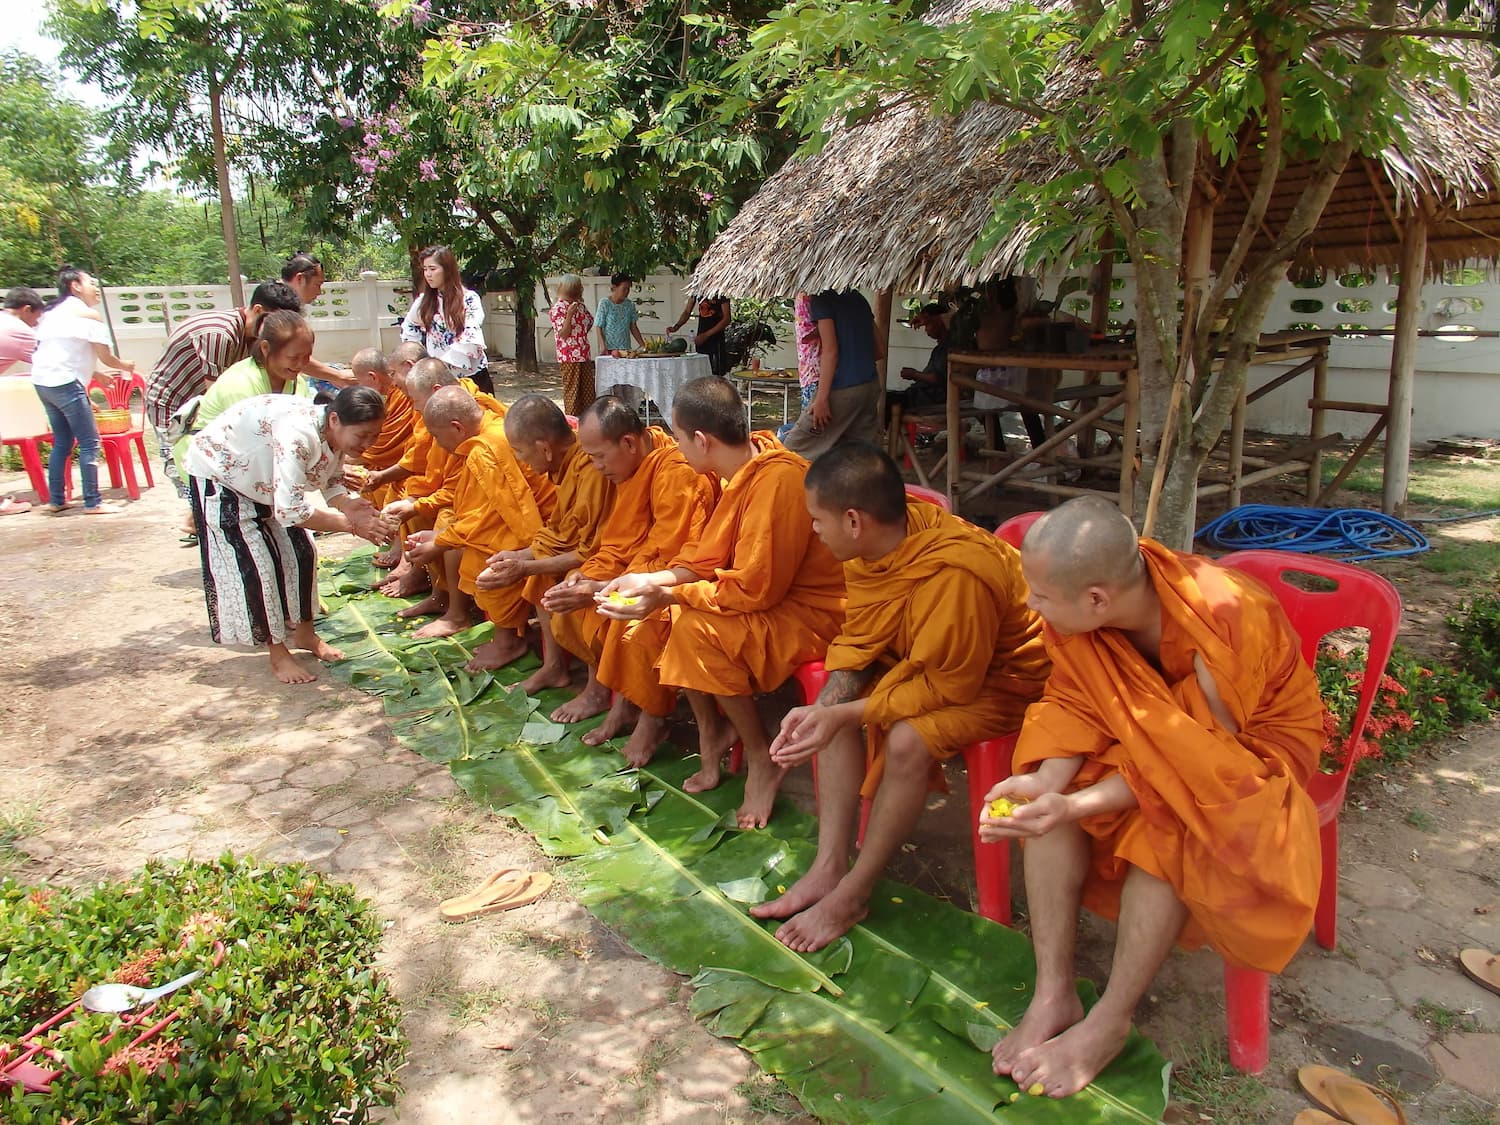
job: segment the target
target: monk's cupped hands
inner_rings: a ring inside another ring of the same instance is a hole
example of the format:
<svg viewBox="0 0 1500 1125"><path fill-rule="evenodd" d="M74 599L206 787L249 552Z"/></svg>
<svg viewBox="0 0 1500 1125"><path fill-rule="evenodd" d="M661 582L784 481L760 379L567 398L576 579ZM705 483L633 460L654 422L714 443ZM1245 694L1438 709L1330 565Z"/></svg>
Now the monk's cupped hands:
<svg viewBox="0 0 1500 1125"><path fill-rule="evenodd" d="M594 595L603 589L604 584L587 578L579 571L573 571L542 596L542 608L552 614L565 613L594 606Z"/></svg>
<svg viewBox="0 0 1500 1125"><path fill-rule="evenodd" d="M989 842L1040 837L1072 819L1068 798L1062 793L1049 789L1044 781L1035 774L1023 774L1008 778L991 788L984 798L985 811L979 819L979 836L982 841ZM991 816L992 803L1003 798L1017 804L1008 816Z"/></svg>
<svg viewBox="0 0 1500 1125"><path fill-rule="evenodd" d="M627 574L612 580L593 596L597 611L602 615L620 620L642 620L673 602L673 597L669 589L652 580L650 576L638 574Z"/></svg>
<svg viewBox="0 0 1500 1125"><path fill-rule="evenodd" d="M791 709L783 719L779 732L770 747L770 755L774 764L788 769L806 762L827 745L840 730L858 720L858 714L846 711L846 705L832 705L815 704Z"/></svg>
<svg viewBox="0 0 1500 1125"><path fill-rule="evenodd" d="M350 532L377 545L386 543L396 532L396 523L388 519L367 500L357 497L345 497L342 502L334 501L348 521Z"/></svg>
<svg viewBox="0 0 1500 1125"><path fill-rule="evenodd" d="M407 537L406 556L412 563L425 566L441 557L442 550L435 542L435 533L429 530L416 533Z"/></svg>
<svg viewBox="0 0 1500 1125"><path fill-rule="evenodd" d="M403 498L391 502L382 509L382 514L398 523L403 522L411 517L415 511L415 504L413 500Z"/></svg>
<svg viewBox="0 0 1500 1125"><path fill-rule="evenodd" d="M507 587L524 579L527 575L521 551L502 551L488 557L486 568L476 578L476 587L483 589L495 589Z"/></svg>

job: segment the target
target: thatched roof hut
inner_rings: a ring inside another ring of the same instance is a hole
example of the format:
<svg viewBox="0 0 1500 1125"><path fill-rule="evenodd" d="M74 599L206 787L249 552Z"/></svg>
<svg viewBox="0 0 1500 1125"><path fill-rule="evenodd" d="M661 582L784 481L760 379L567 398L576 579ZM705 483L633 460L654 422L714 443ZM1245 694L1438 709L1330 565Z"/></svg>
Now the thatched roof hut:
<svg viewBox="0 0 1500 1125"><path fill-rule="evenodd" d="M705 254L694 277L694 290L765 298L835 288L928 292L1014 271L1036 232L1024 227L1014 229L975 263L970 255L992 213L991 200L1012 184L1042 182L1070 168L1045 137L1000 148L1026 121L1019 113L978 103L956 118L934 117L923 106L901 105L856 126L834 128L823 151L806 159L792 161L767 180ZM1445 84L1412 83L1400 91L1409 107L1404 138L1384 151L1352 160L1303 256L1305 264L1337 269L1399 263L1403 215L1416 204L1429 210L1428 269L1473 258L1500 259L1500 89L1489 77L1490 56L1482 45L1462 44L1441 47L1459 57L1474 80L1467 105ZM1254 154L1242 160L1216 209L1215 261L1227 252L1258 169ZM1294 165L1283 171L1263 230L1278 230L1301 189L1306 172ZM952 0L934 6L928 20L949 23L1001 0ZM1088 80L1081 70L1060 79L1080 83Z"/></svg>

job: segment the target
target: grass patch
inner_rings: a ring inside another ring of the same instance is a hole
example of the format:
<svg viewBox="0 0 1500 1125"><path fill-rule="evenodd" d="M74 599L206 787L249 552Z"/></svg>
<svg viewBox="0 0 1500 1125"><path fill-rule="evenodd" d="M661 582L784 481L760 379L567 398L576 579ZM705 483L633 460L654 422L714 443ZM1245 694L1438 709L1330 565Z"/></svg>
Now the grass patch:
<svg viewBox="0 0 1500 1125"><path fill-rule="evenodd" d="M41 816L41 803L33 800L11 800L0 804L0 878L13 874L27 862L28 857L15 846L19 840L37 833L44 825Z"/></svg>
<svg viewBox="0 0 1500 1125"><path fill-rule="evenodd" d="M398 789L384 791L373 795L366 802L367 807L376 811L387 811L393 808L403 800L412 797L416 791L416 784L409 783Z"/></svg>
<svg viewBox="0 0 1500 1125"><path fill-rule="evenodd" d="M734 1092L745 1099L748 1107L753 1113L782 1118L795 1118L803 1116L802 1107L785 1083L770 1075L759 1073L735 1085Z"/></svg>
<svg viewBox="0 0 1500 1125"><path fill-rule="evenodd" d="M1419 566L1434 574L1489 578L1500 570L1500 543L1477 541L1464 541L1450 540L1437 543L1434 548L1418 557Z"/></svg>
<svg viewBox="0 0 1500 1125"><path fill-rule="evenodd" d="M1500 462L1457 461L1439 458L1420 458L1412 460L1408 498L1413 505L1480 511L1500 507ZM1360 494L1381 494L1383 486L1383 467L1368 460L1343 483L1343 489ZM1323 462L1322 483L1330 482L1342 466L1342 461L1329 458Z"/></svg>
<svg viewBox="0 0 1500 1125"><path fill-rule="evenodd" d="M1413 1013L1416 1018L1427 1023L1441 1033L1452 1031L1471 1032L1480 1030L1480 1026L1472 1012L1463 1010L1449 1008L1443 1005L1424 999L1418 1003Z"/></svg>
<svg viewBox="0 0 1500 1125"><path fill-rule="evenodd" d="M1434 817L1423 809L1411 809L1404 818L1407 824L1423 832L1434 833L1438 830L1438 825Z"/></svg>
<svg viewBox="0 0 1500 1125"><path fill-rule="evenodd" d="M1493 1125L1496 1119L1491 1109L1475 1105L1465 1105L1449 1110L1447 1121L1448 1125Z"/></svg>
<svg viewBox="0 0 1500 1125"><path fill-rule="evenodd" d="M1266 1119L1269 1091L1259 1079L1235 1070L1229 1061L1226 1048L1216 1036L1205 1033L1198 1038L1184 1042L1177 1049L1172 1078L1173 1090L1176 1098L1187 1103L1220 1125L1258 1125Z"/></svg>

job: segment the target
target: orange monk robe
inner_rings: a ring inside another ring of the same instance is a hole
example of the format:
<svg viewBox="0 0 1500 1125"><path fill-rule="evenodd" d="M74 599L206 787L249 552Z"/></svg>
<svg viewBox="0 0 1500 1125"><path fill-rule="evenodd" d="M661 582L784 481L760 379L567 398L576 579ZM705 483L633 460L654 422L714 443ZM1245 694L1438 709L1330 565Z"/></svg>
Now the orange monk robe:
<svg viewBox="0 0 1500 1125"><path fill-rule="evenodd" d="M408 531L430 530L435 526L438 516L452 505L454 494L463 461L441 447L433 438L420 416L414 427L412 440L400 463L401 467L415 474L404 480L404 496L413 501L415 509L406 524Z"/></svg>
<svg viewBox="0 0 1500 1125"><path fill-rule="evenodd" d="M602 583L626 573L647 573L661 570L703 532L718 497L717 483L691 469L670 435L658 427L649 427L644 435L648 450L633 476L617 486L613 507L600 532L598 548L579 568L583 577ZM675 704L676 690L662 687L654 667L660 649L627 644L639 627L654 628L653 622L618 621L588 607L551 617L553 636L563 648L597 669L601 681L652 715L669 715Z"/></svg>
<svg viewBox="0 0 1500 1125"><path fill-rule="evenodd" d="M554 509L529 546L534 559L545 559L576 552L581 561L591 556L597 549L607 516L614 502L615 487L594 465L591 459L575 440L556 472L548 475L555 487ZM540 604L543 593L562 578L561 574L534 574L524 580L523 595L531 605Z"/></svg>
<svg viewBox="0 0 1500 1125"><path fill-rule="evenodd" d="M677 604L671 608L671 626L657 667L663 684L718 695L745 696L777 689L801 663L821 659L842 625L845 605L844 569L814 533L807 510L804 482L808 462L782 447L768 431L751 435L755 454L728 482L701 538L671 565L693 571L699 578L673 587Z"/></svg>
<svg viewBox="0 0 1500 1125"><path fill-rule="evenodd" d="M1275 598L1254 579L1200 557L1179 554L1151 541L1142 541L1142 554L1163 609L1159 671L1117 629L1070 636L1044 632L1054 667L1042 700L1028 711L1015 756L1016 773L1049 757L1085 758L1072 787L1082 788L1118 772L1128 783L1140 808L1083 819L1080 824L1092 838L1093 856L1083 904L1108 917L1118 916L1120 887L1131 865L1170 883L1191 915L1180 941L1189 948L1206 942L1232 963L1273 973L1283 969L1300 946L1312 923L1322 873L1317 815L1305 786L1317 765L1323 740L1323 709L1314 675L1300 655L1299 640ZM1215 720L1195 672L1194 655L1201 657L1239 734L1231 734Z"/></svg>
<svg viewBox="0 0 1500 1125"><path fill-rule="evenodd" d="M393 386L386 398L386 412L380 432L375 441L361 456L361 465L372 471L384 470L398 464L405 454L413 433L418 414L410 400L399 387ZM399 482L381 486L370 493L370 498L375 507L383 507L401 494Z"/></svg>
<svg viewBox="0 0 1500 1125"><path fill-rule="evenodd" d="M1027 590L1016 549L927 501L907 501L906 536L894 551L876 560L850 559L843 564L848 600L843 628L828 648L824 662L829 671L888 665L869 693L864 717L871 747L863 793L872 797L884 772L884 738L898 721L912 725L934 757L934 783L941 790L941 762L972 743L1018 730L1028 705L1040 698L1050 665L1043 642L1041 619L1026 606Z"/></svg>
<svg viewBox="0 0 1500 1125"><path fill-rule="evenodd" d="M434 542L443 548L464 550L459 569L459 589L473 596L480 609L499 629L523 630L531 613L518 584L497 590L477 590L475 580L492 554L504 550L517 550L527 546L543 524L536 500L504 434L503 417L486 411L477 434L459 445L455 456L462 461L451 510L438 520Z"/></svg>

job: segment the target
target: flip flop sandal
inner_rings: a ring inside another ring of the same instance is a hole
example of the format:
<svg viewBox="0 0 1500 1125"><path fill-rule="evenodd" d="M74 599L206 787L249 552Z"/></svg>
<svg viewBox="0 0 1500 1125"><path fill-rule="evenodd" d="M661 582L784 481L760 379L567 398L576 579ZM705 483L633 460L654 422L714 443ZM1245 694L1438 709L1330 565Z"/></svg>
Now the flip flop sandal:
<svg viewBox="0 0 1500 1125"><path fill-rule="evenodd" d="M1306 1109L1297 1114L1293 1121L1293 1125L1348 1125L1340 1118L1335 1117L1320 1109Z"/></svg>
<svg viewBox="0 0 1500 1125"><path fill-rule="evenodd" d="M1298 1070L1298 1080L1306 1094L1323 1109L1352 1125L1407 1125L1407 1119L1402 1107L1393 1097L1372 1085L1334 1068L1323 1066L1304 1066Z"/></svg>
<svg viewBox="0 0 1500 1125"><path fill-rule="evenodd" d="M460 922L485 914L512 909L532 903L544 895L554 880L550 874L528 872L513 868L507 868L494 873L472 892L442 901L439 909L440 919L450 922Z"/></svg>
<svg viewBox="0 0 1500 1125"><path fill-rule="evenodd" d="M1483 949L1474 948L1462 951L1459 956L1460 965L1464 973L1478 984L1500 995L1500 956Z"/></svg>

